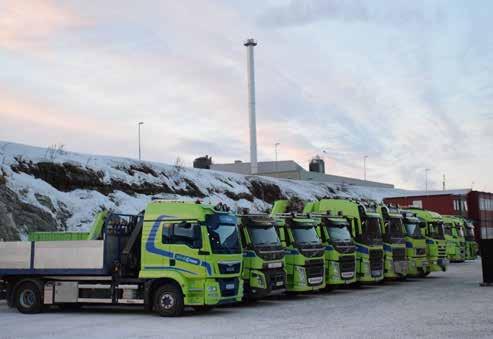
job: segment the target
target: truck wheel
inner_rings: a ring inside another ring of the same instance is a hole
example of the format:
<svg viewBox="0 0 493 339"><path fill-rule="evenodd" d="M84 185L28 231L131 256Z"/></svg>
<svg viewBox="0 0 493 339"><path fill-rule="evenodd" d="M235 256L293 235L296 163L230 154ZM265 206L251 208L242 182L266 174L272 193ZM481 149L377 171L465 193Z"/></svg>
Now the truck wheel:
<svg viewBox="0 0 493 339"><path fill-rule="evenodd" d="M162 286L157 289L154 295L154 311L159 315L163 317L174 317L179 316L183 313L184 309L184 299L181 290L173 284L167 284Z"/></svg>
<svg viewBox="0 0 493 339"><path fill-rule="evenodd" d="M20 313L29 314L33 314L40 313L42 309L41 296L38 286L31 282L24 283L16 289L15 298L15 304L17 309Z"/></svg>

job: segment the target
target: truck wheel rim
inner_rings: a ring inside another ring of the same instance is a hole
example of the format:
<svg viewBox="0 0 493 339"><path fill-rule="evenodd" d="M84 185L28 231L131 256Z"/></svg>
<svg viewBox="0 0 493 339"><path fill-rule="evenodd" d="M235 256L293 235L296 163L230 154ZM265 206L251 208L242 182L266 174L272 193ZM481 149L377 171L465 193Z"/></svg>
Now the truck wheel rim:
<svg viewBox="0 0 493 339"><path fill-rule="evenodd" d="M163 308L167 310L171 309L174 305L175 304L175 300L173 296L173 295L166 293L167 294L163 294L161 298L160 303Z"/></svg>
<svg viewBox="0 0 493 339"><path fill-rule="evenodd" d="M21 292L19 301L22 307L27 308L28 308L32 307L35 302L35 295L33 291L31 290L25 290Z"/></svg>

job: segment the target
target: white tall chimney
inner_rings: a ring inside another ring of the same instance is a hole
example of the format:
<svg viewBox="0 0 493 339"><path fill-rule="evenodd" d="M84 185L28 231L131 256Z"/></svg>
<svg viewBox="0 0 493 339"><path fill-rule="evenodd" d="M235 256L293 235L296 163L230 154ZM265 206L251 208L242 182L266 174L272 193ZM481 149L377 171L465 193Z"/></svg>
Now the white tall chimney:
<svg viewBox="0 0 493 339"><path fill-rule="evenodd" d="M254 59L254 48L258 43L253 39L248 39L244 44L247 48L247 68L248 78L249 116L250 138L250 152L251 174L258 174L257 153L256 125L255 95L255 82Z"/></svg>

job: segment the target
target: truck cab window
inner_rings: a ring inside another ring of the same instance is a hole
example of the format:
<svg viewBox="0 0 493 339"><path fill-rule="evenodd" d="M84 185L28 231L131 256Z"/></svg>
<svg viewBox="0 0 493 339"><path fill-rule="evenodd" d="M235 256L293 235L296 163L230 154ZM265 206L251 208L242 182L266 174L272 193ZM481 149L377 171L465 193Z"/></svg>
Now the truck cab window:
<svg viewBox="0 0 493 339"><path fill-rule="evenodd" d="M201 230L200 225L184 222L180 222L182 223L168 224L163 225L162 242L166 244L181 244L186 245L191 248L197 248L197 249L202 247Z"/></svg>

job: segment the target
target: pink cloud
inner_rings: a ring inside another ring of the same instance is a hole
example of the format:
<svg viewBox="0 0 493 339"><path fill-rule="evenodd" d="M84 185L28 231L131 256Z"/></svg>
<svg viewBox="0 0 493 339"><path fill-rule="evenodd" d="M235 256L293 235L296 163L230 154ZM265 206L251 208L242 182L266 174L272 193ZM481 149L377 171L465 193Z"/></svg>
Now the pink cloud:
<svg viewBox="0 0 493 339"><path fill-rule="evenodd" d="M57 5L51 0L3 0L0 4L0 48L15 50L24 50L42 46L45 41L53 39L53 35L67 28L77 27L83 24L81 18L71 11L63 8Z"/></svg>

